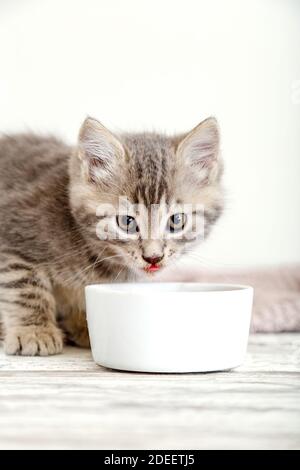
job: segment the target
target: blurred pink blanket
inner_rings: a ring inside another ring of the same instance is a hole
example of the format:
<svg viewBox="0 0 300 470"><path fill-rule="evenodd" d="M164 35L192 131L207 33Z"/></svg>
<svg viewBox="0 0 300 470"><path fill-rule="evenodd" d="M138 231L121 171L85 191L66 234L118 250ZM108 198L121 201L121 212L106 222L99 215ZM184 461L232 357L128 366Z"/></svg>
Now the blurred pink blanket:
<svg viewBox="0 0 300 470"><path fill-rule="evenodd" d="M202 267L186 269L177 274L173 272L166 280L193 282L217 282L245 284L250 285L254 287L254 301L251 332L283 332L300 331L300 265L285 265L278 267L254 268L245 269L229 268L222 268L206 269Z"/></svg>

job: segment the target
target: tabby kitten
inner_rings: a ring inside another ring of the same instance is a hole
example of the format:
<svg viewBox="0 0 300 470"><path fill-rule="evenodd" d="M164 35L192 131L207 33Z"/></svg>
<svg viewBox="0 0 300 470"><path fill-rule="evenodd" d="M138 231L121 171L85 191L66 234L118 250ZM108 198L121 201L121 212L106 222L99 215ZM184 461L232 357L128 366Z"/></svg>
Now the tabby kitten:
<svg viewBox="0 0 300 470"><path fill-rule="evenodd" d="M74 149L54 138L31 135L3 136L0 141L0 313L6 354L45 355L60 353L63 347L63 332L69 340L80 346L89 347L85 315L84 288L86 284L156 278L155 272L177 260L184 252L197 245L203 237L197 221L203 217L205 237L221 213L223 201L221 183L222 165L219 155L219 132L215 118L206 119L187 135L172 137L151 133L114 135L95 119L87 118L80 131L78 144ZM158 217L149 217L154 206Z"/></svg>

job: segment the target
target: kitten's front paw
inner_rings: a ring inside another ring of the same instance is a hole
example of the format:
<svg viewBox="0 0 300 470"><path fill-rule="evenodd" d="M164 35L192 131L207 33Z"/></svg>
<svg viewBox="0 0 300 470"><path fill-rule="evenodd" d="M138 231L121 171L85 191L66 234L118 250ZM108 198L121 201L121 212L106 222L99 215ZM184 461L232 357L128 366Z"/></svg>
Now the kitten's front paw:
<svg viewBox="0 0 300 470"><path fill-rule="evenodd" d="M90 343L89 336L87 328L83 328L71 332L69 331L65 331L66 335L66 344L70 343L71 345L75 345L80 347L83 348L90 348Z"/></svg>
<svg viewBox="0 0 300 470"><path fill-rule="evenodd" d="M45 326L22 326L10 328L5 337L4 342L4 349L7 355L12 355L35 356L37 355L44 356L62 353L63 347L63 336L61 331L54 325L50 324Z"/></svg>
<svg viewBox="0 0 300 470"><path fill-rule="evenodd" d="M84 312L76 312L71 315L69 315L65 318L63 318L61 322L61 326L63 330L66 334L66 340L77 346L84 348L90 348L90 343L89 336L85 314Z"/></svg>

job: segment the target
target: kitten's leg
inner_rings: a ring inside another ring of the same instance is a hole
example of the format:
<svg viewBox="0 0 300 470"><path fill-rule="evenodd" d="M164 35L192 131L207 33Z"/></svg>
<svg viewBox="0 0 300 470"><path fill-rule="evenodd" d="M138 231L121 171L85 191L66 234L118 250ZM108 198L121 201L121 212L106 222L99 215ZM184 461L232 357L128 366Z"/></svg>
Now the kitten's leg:
<svg viewBox="0 0 300 470"><path fill-rule="evenodd" d="M77 310L74 310L63 318L61 320L61 325L66 334L66 338L73 343L78 346L84 348L90 348L90 343L85 312Z"/></svg>
<svg viewBox="0 0 300 470"><path fill-rule="evenodd" d="M54 296L55 296L58 314L58 322L64 332L65 332L66 340L76 344L78 346L86 348L90 348L90 344L85 310L85 302L84 289L74 289L59 285L54 285Z"/></svg>
<svg viewBox="0 0 300 470"><path fill-rule="evenodd" d="M18 256L12 256L8 257L4 256L4 261L1 260L0 269L0 311L4 333L4 346L6 354L17 354L33 356L36 355L47 355L61 353L63 346L62 332L56 325L55 315L56 309L55 300L51 290L51 284L45 273L36 269L29 263Z"/></svg>

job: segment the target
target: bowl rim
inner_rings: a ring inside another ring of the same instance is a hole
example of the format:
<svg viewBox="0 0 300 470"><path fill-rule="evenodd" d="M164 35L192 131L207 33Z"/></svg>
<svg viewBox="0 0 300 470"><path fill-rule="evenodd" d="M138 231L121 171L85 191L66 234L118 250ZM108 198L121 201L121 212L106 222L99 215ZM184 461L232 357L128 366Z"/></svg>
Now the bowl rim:
<svg viewBox="0 0 300 470"><path fill-rule="evenodd" d="M241 284L221 283L184 282L155 282L147 281L149 282L109 283L105 283L93 284L85 286L85 291L86 293L99 290L99 293L125 295L141 295L145 296L149 295L153 295L153 292L162 295L174 294L178 295L187 294L191 295L195 294L208 295L214 294L216 295L235 292L249 291L253 291L253 286ZM186 285L187 289L183 289ZM176 286L179 287L176 291ZM164 286L167 288L160 288ZM157 290L156 287L160 287ZM194 290L188 288L194 288Z"/></svg>

